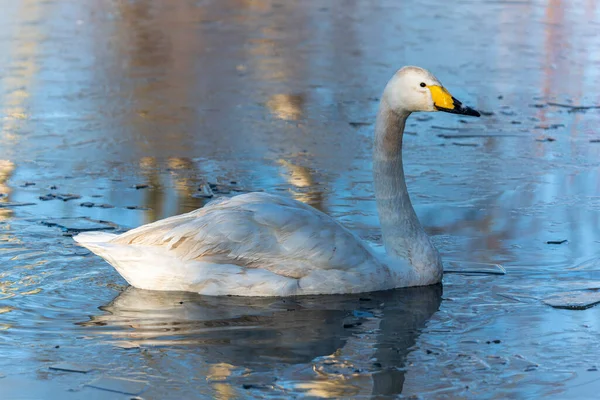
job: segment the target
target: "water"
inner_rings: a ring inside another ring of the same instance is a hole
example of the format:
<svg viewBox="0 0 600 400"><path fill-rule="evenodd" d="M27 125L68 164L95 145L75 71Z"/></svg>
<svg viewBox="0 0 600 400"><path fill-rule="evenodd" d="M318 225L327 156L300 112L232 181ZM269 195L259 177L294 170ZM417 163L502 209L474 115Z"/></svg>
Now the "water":
<svg viewBox="0 0 600 400"><path fill-rule="evenodd" d="M593 398L600 387L597 352L600 306L573 311L548 305L592 304L600 286L600 143L600 111L548 104L597 106L600 10L595 1L537 0L524 1L282 2L257 0L195 1L21 1L6 2L0 19L0 223L0 377L1 390L52 392L55 398L118 398L83 385L105 374L148 382L143 398L211 398L320 396L324 397L521 398ZM370 170L372 124L381 90L396 68L410 63L431 69L457 98L488 113L478 120L449 115L417 114L409 119L404 149L408 184L418 215L448 264L499 263L508 271L505 276L446 274L442 287L415 288L367 295L273 299L208 298L186 293L151 293L131 289L109 265L73 244L68 227L102 221L99 226L117 231L201 207L207 201L198 189L211 183L217 196L260 190L297 198L334 216L366 240L380 241ZM96 369L84 375L48 369L60 362L92 365ZM82 196L71 200L39 200L48 194Z"/></svg>

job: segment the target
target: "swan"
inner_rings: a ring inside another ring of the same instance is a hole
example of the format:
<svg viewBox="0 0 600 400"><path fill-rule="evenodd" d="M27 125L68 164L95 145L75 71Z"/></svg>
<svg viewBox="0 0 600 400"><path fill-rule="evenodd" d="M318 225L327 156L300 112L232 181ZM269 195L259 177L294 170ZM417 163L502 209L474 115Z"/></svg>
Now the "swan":
<svg viewBox="0 0 600 400"><path fill-rule="evenodd" d="M453 98L436 77L420 67L406 66L396 72L385 87L376 118L373 157L374 188L383 239L384 251L372 247L329 216L299 201L266 193L250 193L215 200L200 209L147 224L119 235L102 232L85 232L75 236L74 240L111 264L129 284L137 288L151 290L196 292L204 295L265 296L287 296L370 292L401 287L422 286L440 283L443 271L440 255L422 227L412 206L406 186L402 160L402 140L406 120L412 112L432 112L439 111L479 117L479 113Z"/></svg>

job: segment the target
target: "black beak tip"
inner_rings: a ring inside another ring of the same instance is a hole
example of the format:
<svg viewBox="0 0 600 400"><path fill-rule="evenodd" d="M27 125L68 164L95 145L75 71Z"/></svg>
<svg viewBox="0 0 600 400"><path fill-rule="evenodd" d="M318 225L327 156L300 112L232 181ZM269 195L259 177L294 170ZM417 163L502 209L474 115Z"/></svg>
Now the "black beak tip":
<svg viewBox="0 0 600 400"><path fill-rule="evenodd" d="M465 107L464 111L464 115L466 115L476 117L480 117L481 115L478 111L469 107Z"/></svg>
<svg viewBox="0 0 600 400"><path fill-rule="evenodd" d="M477 111L467 106L463 106L462 102L453 97L452 98L455 109L449 112L455 112L453 113L469 116L480 117L481 114Z"/></svg>
<svg viewBox="0 0 600 400"><path fill-rule="evenodd" d="M439 111L455 114L470 116L476 117L480 117L481 115L478 111L469 107L462 106L462 104L456 104L455 102L455 108L451 109L435 106L435 108Z"/></svg>

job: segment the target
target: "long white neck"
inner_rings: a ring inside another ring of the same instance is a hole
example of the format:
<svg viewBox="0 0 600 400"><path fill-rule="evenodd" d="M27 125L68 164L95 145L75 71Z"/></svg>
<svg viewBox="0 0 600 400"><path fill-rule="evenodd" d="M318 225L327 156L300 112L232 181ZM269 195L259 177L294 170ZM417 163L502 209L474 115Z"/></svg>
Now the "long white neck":
<svg viewBox="0 0 600 400"><path fill-rule="evenodd" d="M410 112L397 112L391 109L384 95L381 101L376 121L373 160L373 168L375 192L380 223L382 228L383 240L388 256L393 259L402 259L408 261L412 269L407 279L411 280L410 285L424 285L440 282L442 274L442 263L438 252L423 229L412 206L406 185L402 159L402 143L405 124Z"/></svg>

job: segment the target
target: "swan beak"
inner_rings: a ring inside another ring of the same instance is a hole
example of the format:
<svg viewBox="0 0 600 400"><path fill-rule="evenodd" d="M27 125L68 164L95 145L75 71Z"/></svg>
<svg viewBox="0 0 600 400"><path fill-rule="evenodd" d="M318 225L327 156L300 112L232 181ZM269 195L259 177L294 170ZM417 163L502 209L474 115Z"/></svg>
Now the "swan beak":
<svg viewBox="0 0 600 400"><path fill-rule="evenodd" d="M435 110L451 113L479 117L480 113L472 108L462 105L462 103L453 97L451 95L443 86L432 85L427 88L429 88L434 104Z"/></svg>

